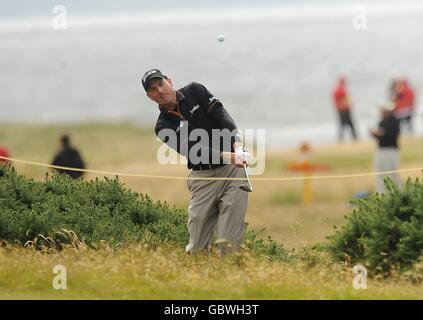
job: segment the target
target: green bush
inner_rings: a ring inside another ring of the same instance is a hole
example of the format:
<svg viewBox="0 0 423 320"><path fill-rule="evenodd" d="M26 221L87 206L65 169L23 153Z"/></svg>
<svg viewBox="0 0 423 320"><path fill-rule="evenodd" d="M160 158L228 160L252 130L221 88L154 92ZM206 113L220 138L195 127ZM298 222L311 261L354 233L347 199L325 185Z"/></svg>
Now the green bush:
<svg viewBox="0 0 423 320"><path fill-rule="evenodd" d="M0 240L17 241L24 244L37 238L42 239L41 244L51 239L54 244L69 242L73 239L64 230L71 231L78 236L80 241L88 245L93 245L104 241L113 246L132 241L139 241L152 238L159 241L171 242L184 248L189 239L187 227L187 211L180 209L172 208L166 203L154 201L147 195L140 194L124 188L117 178L91 181L74 180L65 175L54 174L46 176L45 181L40 182L18 175L13 168L0 166ZM258 232L251 230L245 230L249 248L258 253L277 258L285 252L283 248L270 239L266 241L259 239Z"/></svg>
<svg viewBox="0 0 423 320"><path fill-rule="evenodd" d="M286 250L279 244L268 235L266 233L265 229L259 230L253 230L248 228L248 224L245 224L244 243L247 248L252 251L270 258L272 260L283 261L287 261L290 256Z"/></svg>
<svg viewBox="0 0 423 320"><path fill-rule="evenodd" d="M373 194L367 198L353 201L356 207L351 214L346 216L347 223L336 231L334 235L328 237L329 241L327 248L335 258L352 263L362 263L377 273L389 274L393 270L402 270L411 269L421 256L423 248L423 184L417 179L413 182L409 179L402 188L397 187L391 180L386 179L385 184L387 188L387 192L383 194Z"/></svg>
<svg viewBox="0 0 423 320"><path fill-rule="evenodd" d="M39 182L17 175L13 169L3 168L1 169L0 186L0 239L25 243L32 240L40 234L54 239L57 233L64 229L71 230L77 234L81 240L88 244L95 243L104 240L113 245L126 240L140 240L145 230L172 213L168 206L159 202L155 203L147 196L137 194L123 188L122 184L116 179L112 180L106 178L103 182L98 179L88 182L81 180L74 180L65 175L58 175L46 176L45 182Z"/></svg>

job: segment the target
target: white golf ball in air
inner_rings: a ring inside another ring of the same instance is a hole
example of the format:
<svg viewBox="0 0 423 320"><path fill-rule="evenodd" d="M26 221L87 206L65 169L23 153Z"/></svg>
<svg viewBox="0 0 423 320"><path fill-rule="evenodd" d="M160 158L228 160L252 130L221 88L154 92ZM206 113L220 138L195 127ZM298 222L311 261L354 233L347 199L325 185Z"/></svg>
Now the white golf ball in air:
<svg viewBox="0 0 423 320"><path fill-rule="evenodd" d="M217 38L219 42L223 42L225 39L224 35L220 34L220 36L219 34Z"/></svg>

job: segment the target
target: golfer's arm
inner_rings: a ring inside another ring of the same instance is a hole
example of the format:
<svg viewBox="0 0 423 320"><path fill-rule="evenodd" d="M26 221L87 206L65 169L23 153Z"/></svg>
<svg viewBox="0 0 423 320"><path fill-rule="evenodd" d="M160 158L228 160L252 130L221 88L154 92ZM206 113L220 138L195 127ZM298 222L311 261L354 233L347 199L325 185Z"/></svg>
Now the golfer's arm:
<svg viewBox="0 0 423 320"><path fill-rule="evenodd" d="M193 91L197 96L199 103L203 107L206 112L208 117L212 118L214 122L218 124L220 130L227 129L233 134L234 138L233 148L235 149L242 144L241 138L239 132L235 123L233 119L225 109L223 105L219 99L218 99L204 86L202 84L193 82L192 85Z"/></svg>
<svg viewBox="0 0 423 320"><path fill-rule="evenodd" d="M181 139L180 133L176 133L173 129L169 128L161 128L167 130L156 130L156 136L162 141L167 144L167 146L174 150L183 156L187 159L189 159L189 152L193 146L197 144L198 142L190 140L187 136L185 139ZM216 159L221 158L220 150L215 149L209 146L204 146L209 149L209 153L210 159Z"/></svg>
<svg viewBox="0 0 423 320"><path fill-rule="evenodd" d="M241 139L238 128L237 127L233 119L220 103L220 106L215 107L209 115L216 123L218 123L220 129L227 129L232 133L234 134L234 141L233 146L234 150L239 146L243 146Z"/></svg>

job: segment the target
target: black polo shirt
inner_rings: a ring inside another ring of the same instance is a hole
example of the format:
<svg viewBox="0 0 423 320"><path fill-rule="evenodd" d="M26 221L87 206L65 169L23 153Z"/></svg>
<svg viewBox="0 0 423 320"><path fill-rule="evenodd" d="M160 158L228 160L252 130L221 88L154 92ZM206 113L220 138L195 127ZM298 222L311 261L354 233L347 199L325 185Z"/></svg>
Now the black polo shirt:
<svg viewBox="0 0 423 320"><path fill-rule="evenodd" d="M378 138L378 144L380 148L386 148L390 147L394 148L398 148L398 138L400 131L400 126L399 121L394 115L390 115L390 116L382 120L379 124L379 128L383 130L383 135Z"/></svg>
<svg viewBox="0 0 423 320"><path fill-rule="evenodd" d="M220 101L202 85L198 83L193 82L176 91L178 107L171 111L167 111L164 107L159 106L160 112L155 128L156 135L170 147L187 158L189 169L204 165L219 165L224 164L220 158L220 152L225 151L234 152L233 147L234 141L241 141L235 122L225 109ZM213 129L224 130L220 132L221 137L213 140ZM200 134L207 133L207 139ZM171 131L173 137L170 137L169 130ZM203 129L201 132L194 129ZM226 143L222 143L225 139Z"/></svg>

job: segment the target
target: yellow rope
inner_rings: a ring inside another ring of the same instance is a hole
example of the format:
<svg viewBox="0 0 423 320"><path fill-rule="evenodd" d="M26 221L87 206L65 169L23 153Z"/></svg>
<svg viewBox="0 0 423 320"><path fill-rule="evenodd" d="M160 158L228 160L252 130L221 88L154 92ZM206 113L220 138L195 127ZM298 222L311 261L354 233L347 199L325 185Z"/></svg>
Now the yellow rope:
<svg viewBox="0 0 423 320"><path fill-rule="evenodd" d="M36 162L17 159L0 156L0 159L31 165L45 167L53 169L59 169L72 171L76 171L116 176L134 177L143 178L178 180L243 180L246 178L207 177L182 177L158 175L124 173L107 171L86 169L82 169L59 166ZM398 173L412 172L419 171L423 171L423 168L413 168L385 171L343 175L333 175L298 177L287 177L265 178L256 178L252 177L251 180L256 181L295 181L312 180L335 179L343 179L365 177Z"/></svg>

